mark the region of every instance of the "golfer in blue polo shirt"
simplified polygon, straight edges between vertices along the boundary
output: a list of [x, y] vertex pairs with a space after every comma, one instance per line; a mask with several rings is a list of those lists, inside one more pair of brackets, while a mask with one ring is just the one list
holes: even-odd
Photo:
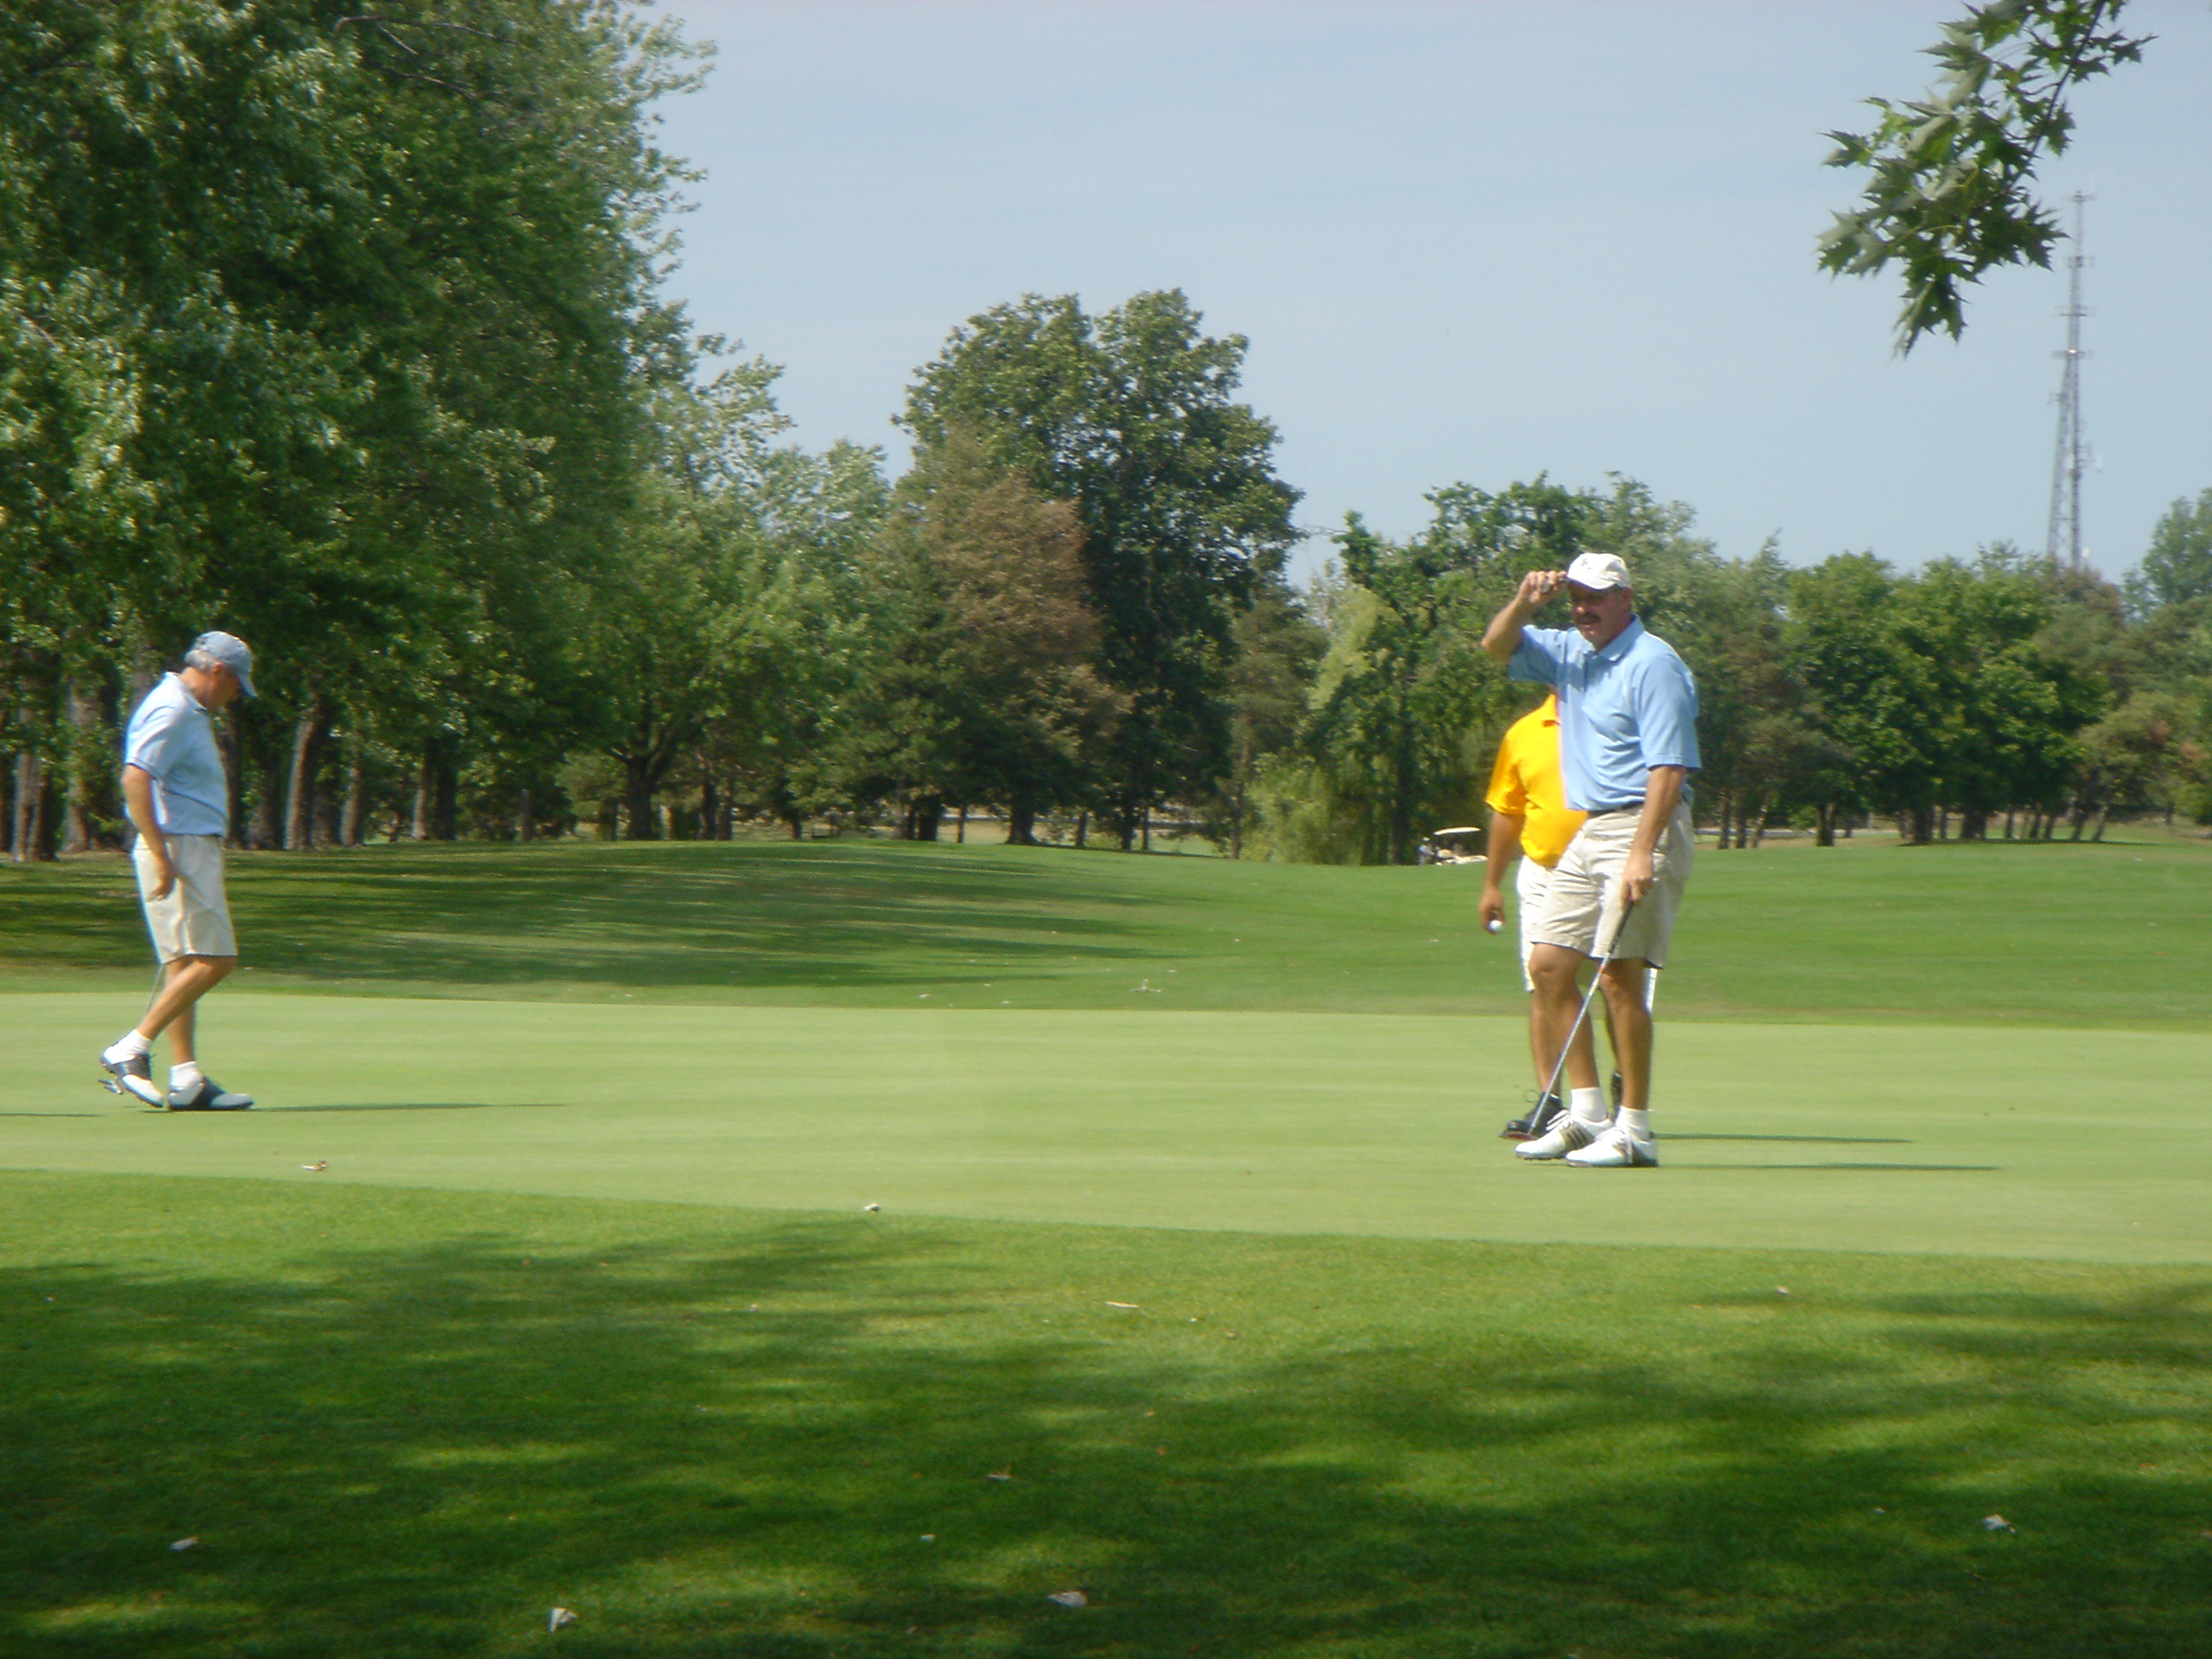
[[[1516, 1156], [1591, 1168], [1654, 1167], [1659, 1159], [1649, 1119], [1653, 1029], [1644, 996], [1647, 970], [1662, 969], [1692, 859], [1692, 832], [1684, 787], [1699, 763], [1695, 682], [1680, 656], [1636, 617], [1631, 574], [1619, 556], [1585, 550], [1563, 571], [1531, 572], [1486, 630], [1482, 646], [1516, 679], [1551, 685], [1559, 694], [1562, 770], [1569, 806], [1589, 814], [1554, 869], [1532, 938], [1528, 969], [1549, 1066], [1555, 1064], [1577, 1017], [1583, 964], [1605, 959], [1601, 979], [1622, 1079], [1621, 1106], [1610, 1121], [1593, 1059], [1585, 1052], [1568, 1055], [1569, 1111], [1547, 1135], [1516, 1146]], [[1570, 604], [1571, 629], [1532, 629], [1528, 620], [1563, 588]]]
[[[196, 1002], [234, 969], [238, 954], [223, 883], [223, 842], [228, 821], [228, 789], [214, 729], [215, 716], [235, 697], [253, 695], [251, 652], [242, 641], [225, 632], [209, 632], [194, 641], [181, 670], [159, 681], [135, 709], [125, 732], [122, 786], [128, 814], [137, 832], [134, 860], [146, 920], [163, 973], [161, 988], [139, 1024], [102, 1052], [102, 1081], [111, 1091], [168, 1110], [236, 1110], [252, 1107], [252, 1098], [222, 1089], [201, 1071], [194, 1045]], [[150, 1046], [167, 1030], [170, 1036], [172, 1066], [166, 1091], [151, 1078]]]

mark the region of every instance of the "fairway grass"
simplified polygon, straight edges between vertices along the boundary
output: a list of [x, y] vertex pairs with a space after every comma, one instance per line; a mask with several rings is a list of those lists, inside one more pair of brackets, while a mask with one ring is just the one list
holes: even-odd
[[[804, 1006], [1358, 1012], [1518, 1016], [1522, 1005], [1511, 936], [1481, 933], [1476, 867], [1341, 868], [1037, 848], [848, 841], [833, 842], [451, 844], [233, 856], [231, 875], [246, 986], [325, 994]], [[1702, 848], [1662, 991], [1667, 1018], [2212, 1030], [2212, 842], [2143, 835], [2101, 845], [1781, 843], [1744, 854]], [[107, 854], [52, 866], [0, 867], [0, 991], [144, 988], [149, 958], [125, 862]]]
[[777, 1214], [589, 1200], [105, 1176], [0, 1176], [0, 1296], [10, 1357], [0, 1406], [0, 1650], [23, 1659], [426, 1659], [440, 1656], [1113, 1656], [1935, 1659], [2140, 1659], [2199, 1651], [2212, 1603], [2212, 1467], [2203, 1383], [2212, 1302], [2202, 1270], [1747, 1251], [1590, 1250]]

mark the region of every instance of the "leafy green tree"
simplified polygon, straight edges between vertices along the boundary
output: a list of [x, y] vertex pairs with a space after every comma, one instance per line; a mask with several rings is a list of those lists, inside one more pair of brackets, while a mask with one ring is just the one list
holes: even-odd
[[994, 464], [964, 428], [951, 428], [942, 443], [923, 449], [899, 490], [902, 507], [889, 521], [878, 553], [881, 590], [897, 597], [871, 722], [861, 746], [865, 766], [902, 800], [903, 833], [933, 839], [945, 803], [993, 802], [1006, 807], [1010, 842], [1031, 844], [1038, 813], [1082, 799], [1092, 754], [1127, 706], [1093, 670], [1100, 629], [1086, 602], [1080, 520], [1073, 503], [1042, 500], [1024, 477]]
[[2083, 82], [2138, 58], [2148, 37], [2128, 37], [2115, 27], [2126, 0], [1994, 0], [1945, 25], [1940, 42], [1926, 51], [1943, 69], [1936, 86], [1918, 100], [1869, 100], [1881, 118], [1869, 133], [1835, 132], [1828, 166], [1867, 168], [1871, 175], [1859, 208], [1839, 215], [1820, 244], [1820, 264], [1831, 272], [1867, 276], [1895, 264], [1902, 270], [1905, 298], [1897, 325], [1898, 349], [1907, 352], [1923, 335], [1940, 331], [1957, 338], [1964, 328], [1962, 288], [1998, 265], [2048, 264], [2061, 230], [2055, 216], [2030, 193], [2037, 165], [2066, 149], [2074, 125], [2068, 100]]
[[1498, 672], [1479, 649], [1483, 592], [1474, 568], [1445, 564], [1426, 546], [1395, 547], [1369, 532], [1354, 514], [1337, 538], [1346, 581], [1331, 615], [1329, 646], [1316, 679], [1308, 738], [1334, 801], [1356, 826], [1356, 857], [1364, 863], [1410, 863], [1420, 836], [1438, 817], [1463, 817], [1476, 804], [1470, 740], [1485, 703], [1504, 696]]
[[1899, 581], [1886, 563], [1869, 553], [1837, 556], [1790, 576], [1789, 643], [1794, 670], [1810, 694], [1819, 728], [1849, 757], [1848, 766], [1827, 780], [1838, 792], [1831, 803], [1911, 813], [1923, 839], [1930, 838], [1938, 763], [1928, 718], [1937, 702], [1931, 664], [1904, 648], [1893, 622]]
[[1939, 809], [1958, 808], [1966, 837], [1984, 836], [1991, 813], [2024, 805], [2053, 811], [2064, 798], [2081, 753], [2073, 736], [2102, 713], [2106, 693], [2100, 679], [2044, 649], [2053, 601], [2046, 586], [2002, 556], [1975, 565], [1942, 560], [1905, 579], [1869, 555], [1844, 555], [1796, 574], [1790, 580], [1791, 644], [1820, 730], [1843, 750], [1863, 804], [1900, 815], [1915, 842], [1934, 839]]
[[261, 0], [247, 15], [222, 0], [29, 1], [0, 18], [0, 545], [11, 572], [4, 620], [12, 655], [71, 674], [112, 661], [151, 667], [210, 623], [244, 633], [262, 652], [272, 714], [292, 725], [284, 744], [241, 743], [258, 832], [300, 841], [331, 729], [413, 724], [441, 799], [452, 799], [452, 738], [540, 700], [511, 694], [557, 654], [531, 635], [558, 636], [538, 602], [557, 574], [602, 547], [635, 470], [649, 384], [684, 372], [680, 319], [656, 296], [659, 221], [682, 173], [647, 140], [644, 106], [691, 73], [674, 33], [617, 6], [554, 0], [399, 0], [369, 12], [324, 0]]
[[1251, 605], [1239, 613], [1233, 626], [1234, 655], [1227, 677], [1227, 697], [1231, 713], [1230, 769], [1219, 786], [1212, 815], [1218, 825], [1217, 838], [1231, 859], [1243, 858], [1247, 831], [1255, 817], [1253, 793], [1263, 767], [1273, 757], [1291, 750], [1299, 738], [1307, 710], [1306, 691], [1327, 650], [1327, 634], [1313, 619], [1299, 595], [1279, 575], [1265, 578]]
[[1222, 678], [1233, 653], [1233, 619], [1296, 538], [1290, 515], [1298, 494], [1273, 473], [1273, 427], [1234, 398], [1247, 343], [1241, 336], [1208, 337], [1182, 292], [1145, 293], [1094, 319], [1072, 296], [1030, 296], [969, 319], [911, 387], [902, 422], [926, 447], [942, 445], [955, 427], [970, 430], [993, 464], [1022, 472], [1042, 497], [1075, 501], [1081, 519], [1088, 602], [1100, 625], [1099, 673], [1131, 706], [1096, 757], [1100, 804], [1127, 848], [1159, 799], [1201, 794], [1224, 770], [1229, 738]]
[[2124, 586], [2130, 604], [2139, 617], [2147, 617], [2161, 606], [2185, 605], [2212, 596], [2212, 489], [2206, 489], [2193, 499], [2178, 498], [2160, 518], [2136, 572], [2130, 576]]

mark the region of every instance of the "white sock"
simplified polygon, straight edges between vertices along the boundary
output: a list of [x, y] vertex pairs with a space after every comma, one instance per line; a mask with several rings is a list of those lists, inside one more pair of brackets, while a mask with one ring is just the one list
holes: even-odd
[[1575, 1088], [1571, 1091], [1570, 1108], [1572, 1116], [1586, 1123], [1603, 1123], [1608, 1115], [1602, 1090], [1593, 1088]]
[[1649, 1139], [1650, 1134], [1648, 1109], [1632, 1109], [1623, 1107], [1618, 1115], [1618, 1122], [1639, 1138]]
[[173, 1091], [195, 1090], [205, 1080], [200, 1067], [196, 1061], [181, 1063], [172, 1066], [170, 1073], [170, 1085]]
[[146, 1054], [150, 1049], [150, 1041], [134, 1029], [127, 1033], [104, 1052], [103, 1059], [112, 1061], [121, 1061]]

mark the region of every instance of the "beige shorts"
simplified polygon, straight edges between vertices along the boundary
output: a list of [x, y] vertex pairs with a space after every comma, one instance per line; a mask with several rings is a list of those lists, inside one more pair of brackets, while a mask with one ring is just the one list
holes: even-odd
[[159, 961], [167, 963], [185, 956], [235, 957], [237, 950], [224, 887], [223, 853], [221, 837], [214, 836], [169, 836], [165, 838], [177, 880], [166, 897], [156, 899], [152, 895], [156, 881], [149, 842], [142, 836], [134, 848], [134, 860], [147, 921]]
[[1654, 854], [1656, 884], [1623, 922], [1620, 916], [1619, 885], [1640, 818], [1638, 810], [1595, 815], [1585, 822], [1549, 876], [1540, 915], [1523, 931], [1530, 941], [1554, 945], [1594, 958], [1610, 953], [1624, 958], [1641, 957], [1655, 968], [1663, 966], [1675, 920], [1692, 868], [1693, 841], [1688, 806], [1683, 803], [1662, 830]]
[[1541, 915], [1552, 872], [1551, 869], [1524, 855], [1516, 863], [1515, 874], [1520, 953], [1523, 972], [1524, 989], [1533, 993], [1534, 982], [1527, 971], [1530, 953], [1535, 940], [1531, 931]]
[[[1535, 942], [1532, 931], [1542, 912], [1553, 872], [1525, 855], [1515, 866], [1521, 957], [1525, 990], [1533, 994], [1535, 986], [1528, 970], [1529, 956]], [[1655, 1008], [1658, 969], [1656, 965], [1646, 971], [1644, 999], [1647, 1008]]]

